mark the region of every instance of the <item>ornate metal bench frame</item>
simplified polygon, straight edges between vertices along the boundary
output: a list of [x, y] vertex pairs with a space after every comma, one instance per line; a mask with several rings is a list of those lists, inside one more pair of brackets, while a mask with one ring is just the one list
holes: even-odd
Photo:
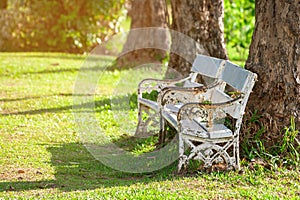
[[[146, 79], [139, 84], [138, 93], [138, 107], [139, 111], [138, 120], [137, 135], [141, 133], [150, 133], [147, 129], [150, 121], [155, 121], [160, 133], [160, 141], [163, 141], [166, 133], [166, 124], [174, 127], [179, 134], [179, 158], [178, 171], [187, 166], [191, 159], [203, 161], [205, 168], [211, 167], [215, 164], [222, 164], [228, 169], [239, 169], [239, 133], [246, 104], [255, 82], [257, 78], [257, 75], [236, 65], [229, 61], [202, 55], [197, 55], [192, 67], [190, 75], [184, 79], [178, 80], [168, 80]], [[203, 85], [196, 82], [196, 76], [199, 74], [205, 77], [209, 77], [215, 81], [208, 85]], [[156, 101], [145, 99], [142, 95], [145, 91], [150, 92], [154, 90], [158, 91], [158, 97]], [[226, 116], [231, 116], [235, 122], [233, 131], [224, 125], [224, 120]], [[152, 113], [146, 120], [143, 120], [143, 112]], [[176, 83], [185, 83], [183, 87], [177, 87]]]

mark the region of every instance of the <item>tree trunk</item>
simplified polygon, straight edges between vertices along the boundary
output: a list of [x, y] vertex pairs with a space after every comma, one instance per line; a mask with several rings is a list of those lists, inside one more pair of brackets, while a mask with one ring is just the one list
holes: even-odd
[[183, 75], [187, 75], [190, 71], [191, 64], [185, 60], [195, 60], [194, 59], [197, 53], [207, 55], [224, 59], [228, 59], [224, 41], [224, 29], [223, 25], [224, 7], [223, 0], [216, 0], [212, 1], [206, 0], [171, 0], [172, 8], [172, 29], [182, 33], [190, 37], [200, 45], [196, 45], [196, 43], [184, 44], [172, 36], [172, 41], [171, 52], [178, 52], [178, 48], [184, 48], [186, 53], [185, 59], [184, 59], [173, 53], [170, 56], [169, 68], [175, 69], [175, 70]]
[[[138, 28], [156, 27], [167, 28], [166, 13], [166, 7], [165, 0], [133, 0], [131, 3], [131, 8], [128, 14], [131, 18], [131, 30], [128, 35], [127, 40], [123, 48], [121, 55], [117, 60], [117, 66], [122, 67], [130, 67], [138, 65], [145, 63], [154, 62], [159, 62], [166, 56], [166, 52], [162, 50], [156, 49], [140, 49], [132, 51], [136, 47], [141, 45], [141, 43], [146, 44], [143, 46], [156, 46], [152, 43], [164, 43], [168, 46], [167, 32], [158, 36], [155, 36], [155, 32], [152, 30], [147, 31], [147, 29], [142, 30], [138, 32]], [[133, 32], [132, 29], [136, 29]]]
[[250, 134], [254, 134], [261, 128], [265, 129], [264, 137], [268, 143], [266, 146], [273, 146], [281, 137], [283, 128], [290, 125], [291, 116], [295, 116], [296, 128], [300, 129], [300, 11], [300, 4], [299, 0], [295, 1], [277, 0], [270, 1], [264, 0], [256, 0], [256, 22], [248, 59], [246, 63], [246, 68], [258, 74], [258, 79], [248, 103], [248, 109], [247, 113], [250, 117], [255, 110], [261, 116], [260, 123], [248, 125], [244, 131], [250, 132]]

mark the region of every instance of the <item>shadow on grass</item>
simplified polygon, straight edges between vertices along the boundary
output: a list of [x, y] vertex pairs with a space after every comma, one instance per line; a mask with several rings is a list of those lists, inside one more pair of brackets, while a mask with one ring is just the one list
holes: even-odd
[[[48, 113], [82, 113], [99, 112], [110, 109], [113, 101], [114, 105], [113, 110], [123, 110], [135, 108], [137, 107], [137, 97], [136, 92], [132, 94], [118, 96], [111, 98], [104, 98], [102, 99], [80, 104], [70, 105], [65, 106], [48, 108], [44, 108], [32, 110], [21, 111], [7, 112], [8, 113], [3, 112], [1, 116], [18, 115], [32, 115]], [[20, 101], [32, 99], [45, 98], [53, 96], [94, 96], [94, 94], [77, 94], [65, 93], [61, 93], [61, 94], [45, 96], [36, 96], [20, 98], [12, 99], [0, 99], [0, 101], [9, 102], [16, 101]]]
[[[37, 74], [42, 74], [59, 73], [74, 73], [80, 71], [88, 71], [95, 72], [108, 71], [112, 71], [114, 70], [110, 70], [110, 65], [106, 66], [106, 65], [102, 66], [86, 67], [84, 67], [78, 68], [80, 67], [69, 68], [51, 69], [47, 69], [39, 71], [31, 71], [19, 73], [20, 74], [24, 75]], [[2, 74], [1, 76], [10, 76], [10, 74]]]
[[[138, 65], [136, 63], [136, 65], [128, 67], [129, 66], [121, 66], [123, 67], [116, 66], [115, 62], [107, 59], [108, 60], [101, 60], [104, 62], [109, 62], [109, 64], [102, 64], [97, 66], [89, 67], [83, 67], [77, 68], [79, 67], [71, 68], [52, 69], [47, 69], [39, 71], [32, 71], [20, 73], [23, 74], [27, 75], [32, 74], [40, 74], [59, 73], [68, 72], [72, 73], [80, 71], [85, 71], [85, 72], [89, 71], [94, 72], [100, 72], [111, 71], [109, 72], [126, 70], [136, 67], [134, 66], [139, 66], [142, 64]], [[146, 62], [145, 64], [147, 64]], [[95, 61], [96, 63], [96, 60]]]
[[[48, 58], [55, 59], [62, 59], [79, 60], [83, 60], [87, 58], [92, 58], [87, 56], [79, 54], [73, 54], [65, 53], [67, 54], [61, 53], [28, 53], [21, 52], [17, 53], [9, 53], [9, 57], [22, 58], [43, 58], [50, 59]], [[101, 57], [101, 58], [106, 59], [110, 59], [113, 57], [105, 55], [101, 55], [99, 54], [97, 58]]]
[[[104, 188], [118, 186], [126, 186], [138, 183], [147, 183], [157, 181], [172, 179], [176, 178], [175, 174], [176, 168], [176, 163], [163, 169], [151, 173], [139, 174], [126, 173], [115, 170], [104, 165], [93, 157], [88, 151], [82, 143], [65, 143], [63, 144], [52, 144], [46, 145], [46, 149], [51, 153], [51, 158], [50, 165], [55, 169], [54, 179], [50, 180], [29, 181], [15, 180], [17, 181], [0, 182], [0, 192], [7, 191], [20, 191], [44, 189], [58, 189], [62, 191], [90, 190], [100, 188]], [[117, 109], [124, 109], [121, 103], [128, 103], [128, 99], [136, 108], [136, 93], [127, 95], [114, 97], [113, 99], [109, 98], [105, 98], [84, 104], [66, 106], [51, 108], [45, 108], [39, 109], [6, 114], [4, 115], [29, 115], [62, 112], [101, 112], [101, 109], [106, 110], [111, 108], [111, 103], [112, 101], [118, 104]], [[131, 136], [124, 136], [113, 142], [123, 148], [127, 144], [131, 150], [145, 141], [141, 139], [134, 140]], [[5, 99], [8, 101], [18, 101], [23, 99]], [[95, 110], [91, 110], [91, 104], [95, 104]], [[62, 94], [65, 96], [70, 96], [73, 94]], [[30, 98], [40, 98], [35, 96]], [[84, 94], [77, 94], [80, 96]]]
[[80, 71], [95, 71], [93, 72], [99, 71], [103, 71], [104, 73], [108, 67], [107, 68], [104, 66], [96, 66], [94, 67], [88, 67], [74, 68], [70, 68], [54, 69], [48, 69], [40, 71], [28, 72], [24, 72], [21, 74], [40, 74], [57, 73], [70, 72], [72, 73]]
[[92, 96], [95, 94], [80, 94], [64, 93], [56, 93], [58, 94], [47, 95], [33, 96], [29, 96], [18, 98], [4, 98], [0, 99], [0, 101], [4, 102], [8, 102], [21, 101], [35, 99], [47, 98], [57, 96], [63, 96], [67, 97], [74, 96]]
[[[47, 56], [43, 55], [21, 55], [23, 54], [13, 55], [13, 54], [9, 56], [19, 58], [19, 57], [30, 58], [43, 58], [47, 59], [51, 58], [57, 59], [58, 62], [55, 62], [49, 65], [58, 66], [59, 68], [60, 64], [59, 61], [64, 60], [62, 59], [78, 60], [82, 60], [84, 61], [82, 65], [77, 67], [69, 68], [48, 69], [37, 71], [30, 71], [19, 73], [20, 74], [26, 75], [35, 74], [40, 74], [61, 73], [68, 73], [68, 72], [72, 73], [80, 71], [88, 71], [95, 72], [108, 71], [112, 71], [114, 70], [110, 70], [114, 64], [114, 57], [110, 57], [101, 55], [95, 56], [96, 57], [90, 56], [85, 58], [76, 56], [67, 56], [60, 55], [62, 56], [54, 55]], [[10, 74], [0, 74], [0, 76], [10, 76]]]
[[[94, 57], [93, 56], [89, 56], [85, 58], [79, 56], [57, 55], [41, 55], [19, 54], [15, 55], [13, 54], [9, 56], [18, 58], [22, 57], [27, 58], [43, 58], [47, 59], [51, 58], [58, 59], [57, 62], [53, 61], [55, 62], [49, 65], [58, 66], [59, 68], [60, 64], [59, 61], [64, 60], [62, 59], [78, 60], [82, 60], [84, 61], [82, 65], [83, 66], [70, 68], [47, 69], [46, 69], [38, 71], [27, 71], [19, 73], [19, 75], [30, 75], [41, 74], [62, 73], [73, 73], [81, 71], [88, 72], [88, 71], [93, 72], [97, 72], [114, 71], [118, 71], [127, 70], [135, 67], [144, 65], [149, 63], [150, 62], [142, 61], [135, 63], [132, 62], [131, 65], [127, 65], [117, 66], [116, 62], [115, 57], [102, 55], [98, 55]], [[0, 74], [0, 76], [8, 77], [11, 75], [9, 74]]]
[[100, 162], [94, 159], [92, 155], [87, 151], [83, 144], [77, 143], [70, 143], [66, 144], [52, 146], [48, 145], [47, 150], [52, 154], [51, 163], [55, 170], [55, 180], [27, 181], [22, 181], [0, 182], [0, 192], [7, 191], [23, 191], [28, 190], [49, 189], [54, 188], [65, 191], [88, 190], [118, 186], [127, 186], [138, 183], [150, 183], [148, 182], [167, 180], [176, 178], [175, 172], [176, 168], [175, 163], [161, 170], [155, 172], [143, 174], [135, 174], [120, 172], [105, 166]]

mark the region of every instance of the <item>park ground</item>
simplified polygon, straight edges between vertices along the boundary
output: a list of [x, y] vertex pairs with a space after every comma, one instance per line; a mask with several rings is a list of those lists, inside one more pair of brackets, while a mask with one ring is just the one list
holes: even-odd
[[[198, 171], [182, 175], [176, 173], [176, 162], [160, 170], [151, 173], [135, 174], [121, 172], [110, 168], [95, 159], [86, 149], [79, 138], [74, 119], [73, 98], [74, 84], [79, 71], [87, 56], [81, 55], [54, 53], [0, 53], [0, 155], [0, 199], [33, 199], [37, 198], [56, 199], [198, 199], [300, 199], [300, 176], [299, 169], [288, 169], [284, 167], [266, 168], [262, 163], [242, 160], [242, 171], [218, 172], [207, 173]], [[101, 93], [94, 97], [96, 104], [98, 123], [108, 131], [114, 132], [116, 126], [109, 104], [111, 88], [126, 71], [108, 70], [103, 72], [99, 85]], [[112, 57], [103, 56], [103, 63], [113, 61]], [[101, 64], [100, 69], [90, 68], [84, 70], [101, 70]], [[118, 139], [119, 133], [114, 140]]]

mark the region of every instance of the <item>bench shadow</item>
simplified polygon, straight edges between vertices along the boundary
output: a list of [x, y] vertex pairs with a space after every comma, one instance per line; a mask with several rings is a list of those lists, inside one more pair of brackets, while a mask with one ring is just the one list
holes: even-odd
[[176, 168], [174, 164], [156, 172], [141, 174], [134, 174], [117, 171], [104, 165], [93, 157], [88, 151], [83, 144], [77, 143], [66, 143], [68, 144], [56, 145], [51, 145], [47, 146], [47, 149], [52, 155], [50, 163], [55, 171], [55, 178], [51, 180], [31, 181], [18, 181], [0, 182], [0, 192], [9, 191], [20, 191], [44, 189], [58, 189], [62, 191], [92, 190], [99, 188], [106, 188], [118, 186], [129, 186], [133, 184], [140, 183], [146, 184], [154, 181], [158, 181], [168, 180], [176, 178], [175, 172]]
[[[82, 143], [64, 143], [62, 144], [39, 144], [46, 147], [47, 151], [51, 153], [51, 159], [49, 164], [54, 168], [55, 173], [54, 178], [49, 180], [27, 181], [18, 180], [12, 181], [0, 182], [0, 192], [9, 191], [20, 191], [44, 189], [58, 189], [63, 191], [90, 190], [100, 188], [105, 188], [117, 186], [127, 186], [138, 183], [147, 183], [160, 180], [167, 180], [176, 178], [176, 163], [155, 172], [139, 174], [137, 173], [127, 173], [115, 170], [102, 164], [101, 162], [95, 159]], [[101, 107], [105, 110], [110, 109], [104, 106], [107, 105], [111, 106], [111, 102], [120, 103], [115, 109], [124, 109], [122, 102], [127, 104], [128, 96], [136, 108], [136, 93], [127, 95], [117, 96], [112, 98], [106, 98], [93, 102], [89, 102], [85, 104], [41, 109], [24, 111], [5, 115], [29, 115], [60, 112], [101, 112]], [[123, 145], [129, 145], [130, 150], [144, 142], [144, 139], [135, 139], [131, 136], [127, 135], [122, 135], [120, 138], [113, 141], [116, 145], [127, 150]], [[90, 104], [95, 104], [95, 110], [90, 110]], [[7, 99], [7, 101], [18, 101], [23, 99]], [[70, 96], [73, 94], [63, 94], [66, 96]], [[77, 94], [80, 96], [85, 94]], [[40, 98], [35, 96], [34, 98]]]

